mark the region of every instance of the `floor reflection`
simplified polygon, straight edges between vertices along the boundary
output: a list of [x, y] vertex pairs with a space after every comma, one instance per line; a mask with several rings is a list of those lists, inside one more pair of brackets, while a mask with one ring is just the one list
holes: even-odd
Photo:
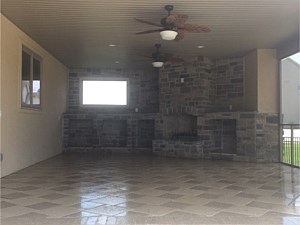
[[162, 158], [147, 156], [118, 155], [105, 157], [90, 155], [75, 154], [73, 155], [62, 155], [46, 161], [6, 177], [2, 179], [1, 221], [2, 225], [57, 224], [90, 224], [189, 224], [209, 224], [299, 224], [300, 202], [299, 169], [292, 169], [287, 166], [279, 164], [261, 164], [224, 161], [186, 160]]

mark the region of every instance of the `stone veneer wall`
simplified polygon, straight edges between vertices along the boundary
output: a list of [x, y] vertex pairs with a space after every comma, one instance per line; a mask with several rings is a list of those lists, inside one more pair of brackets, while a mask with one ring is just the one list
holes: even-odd
[[204, 157], [203, 150], [203, 143], [200, 141], [188, 141], [172, 140], [168, 140], [158, 139], [153, 141], [153, 153], [156, 155], [168, 157], [175, 157], [184, 158], [197, 159], [202, 158]]
[[278, 124], [279, 124], [280, 120], [279, 114], [273, 113], [257, 113], [256, 116], [256, 157], [257, 161], [266, 161], [266, 159], [269, 159], [269, 161], [278, 162], [280, 158], [280, 152], [279, 154], [280, 144], [279, 142], [280, 138], [280, 128]]
[[[158, 75], [157, 70], [149, 70], [145, 71], [139, 70], [79, 69], [72, 69], [69, 75], [69, 86], [68, 109], [63, 118], [64, 126], [63, 143], [65, 151], [108, 151], [133, 152], [140, 151], [136, 148], [147, 148], [151, 150], [154, 133], [155, 113], [158, 112]], [[85, 77], [106, 78], [113, 78], [120, 77], [129, 79], [129, 87], [128, 106], [124, 107], [80, 107], [80, 79]], [[138, 107], [138, 114], [134, 111]]]
[[[160, 112], [164, 114], [171, 114], [175, 113], [180, 114], [186, 114], [199, 115], [205, 112], [219, 111], [242, 110], [244, 87], [244, 60], [242, 57], [238, 58], [224, 59], [213, 61], [205, 57], [196, 57], [184, 63], [174, 64], [167, 64], [160, 70], [159, 79], [159, 100]], [[182, 77], [185, 81], [181, 81]]]
[[[204, 158], [227, 158], [244, 161], [258, 161], [279, 162], [279, 129], [278, 124], [279, 118], [279, 114], [275, 113], [242, 112], [226, 112], [224, 113], [221, 112], [217, 113], [209, 113], [202, 117], [198, 117], [198, 134], [201, 140], [203, 140]], [[237, 145], [236, 154], [222, 154], [222, 150], [216, 143], [215, 134], [214, 132], [218, 130], [218, 126], [216, 124], [216, 120], [236, 120], [236, 125]]]
[[[177, 113], [182, 114], [186, 113], [191, 114], [199, 114], [213, 107], [213, 97], [215, 92], [213, 84], [214, 80], [213, 71], [213, 62], [207, 58], [203, 57], [199, 57], [194, 60], [185, 63], [173, 64], [167, 64], [160, 70], [159, 77], [159, 99], [160, 113], [167, 114]], [[182, 83], [181, 79], [185, 79]]]
[[[278, 125], [279, 115], [275, 113], [240, 112], [217, 112], [215, 113], [208, 113], [203, 116], [199, 116], [197, 120], [198, 134], [199, 140], [193, 141], [185, 141], [162, 139], [157, 139], [153, 141], [153, 153], [157, 155], [173, 157], [195, 158], [216, 159], [222, 159], [239, 161], [262, 162], [279, 162], [279, 129]], [[236, 152], [231, 154], [227, 152], [224, 153], [222, 147], [219, 133], [221, 129], [220, 124], [221, 120], [236, 120]]]
[[233, 58], [231, 59], [226, 59], [216, 60], [215, 65], [215, 87], [216, 91], [214, 111], [219, 111], [242, 110], [243, 99], [244, 93], [244, 58]]
[[[117, 112], [121, 113], [124, 112], [135, 112], [135, 108], [138, 108], [139, 112], [143, 113], [147, 113], [158, 112], [158, 74], [156, 70], [143, 71], [141, 70], [123, 70], [86, 69], [71, 69], [69, 76], [69, 84], [68, 107], [68, 111], [83, 111], [108, 112], [108, 111], [116, 113]], [[80, 79], [85, 77], [106, 78], [120, 77], [129, 79], [129, 86], [128, 107], [116, 108], [111, 109], [103, 108], [80, 108]]]
[[[119, 152], [128, 152], [151, 151], [151, 146], [148, 144], [152, 142], [154, 131], [154, 126], [149, 125], [152, 123], [153, 125], [156, 118], [156, 114], [147, 113], [149, 114], [137, 113], [138, 114], [129, 113], [119, 113], [114, 114], [110, 113], [90, 112], [68, 112], [64, 114], [63, 121], [64, 132], [63, 133], [63, 144], [65, 152], [84, 151], [91, 151], [104, 152], [108, 151]], [[143, 143], [141, 144], [139, 139], [142, 134]], [[143, 130], [143, 133], [139, 133], [139, 130]], [[146, 148], [148, 149], [141, 149]]]

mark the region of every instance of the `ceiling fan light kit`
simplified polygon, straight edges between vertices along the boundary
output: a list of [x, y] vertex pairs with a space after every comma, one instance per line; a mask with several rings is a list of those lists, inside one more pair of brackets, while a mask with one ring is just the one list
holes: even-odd
[[160, 32], [160, 35], [163, 40], [174, 40], [176, 37], [178, 33], [177, 31], [171, 30], [164, 30]]
[[156, 61], [152, 62], [153, 67], [157, 68], [161, 68], [164, 64], [164, 62], [159, 61]]
[[168, 62], [181, 63], [186, 61], [180, 58], [176, 57], [175, 57], [171, 54], [165, 53], [161, 53], [160, 50], [161, 44], [155, 44], [154, 47], [156, 48], [156, 52], [153, 53], [150, 58], [152, 59], [152, 66], [156, 68], [160, 68], [163, 67], [165, 62]]
[[190, 33], [206, 33], [210, 32], [210, 30], [207, 26], [203, 25], [186, 23], [188, 19], [188, 15], [182, 14], [171, 14], [172, 10], [173, 12], [174, 6], [172, 5], [167, 5], [164, 7], [167, 12], [168, 13], [166, 17], [162, 18], [161, 17], [160, 23], [149, 21], [142, 19], [135, 18], [136, 21], [149, 25], [159, 27], [159, 29], [156, 29], [148, 30], [136, 33], [137, 35], [148, 34], [158, 32], [160, 32], [160, 35], [163, 40], [173, 40], [178, 41], [182, 40], [187, 32]]

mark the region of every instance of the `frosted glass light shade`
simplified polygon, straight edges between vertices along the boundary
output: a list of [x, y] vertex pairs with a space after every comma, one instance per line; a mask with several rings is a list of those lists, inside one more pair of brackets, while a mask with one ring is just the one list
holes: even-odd
[[165, 40], [174, 40], [176, 37], [178, 33], [178, 32], [171, 30], [163, 30], [165, 31], [161, 31], [160, 34], [162, 39]]
[[164, 64], [164, 62], [156, 61], [157, 62], [152, 62], [153, 67], [158, 68], [162, 67]]

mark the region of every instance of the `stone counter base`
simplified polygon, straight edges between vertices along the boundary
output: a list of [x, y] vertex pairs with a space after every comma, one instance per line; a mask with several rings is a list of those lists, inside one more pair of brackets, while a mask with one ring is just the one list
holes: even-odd
[[152, 144], [153, 148], [153, 153], [157, 155], [171, 157], [189, 158], [196, 159], [203, 158], [203, 146], [201, 141], [188, 141], [168, 140], [153, 140]]

